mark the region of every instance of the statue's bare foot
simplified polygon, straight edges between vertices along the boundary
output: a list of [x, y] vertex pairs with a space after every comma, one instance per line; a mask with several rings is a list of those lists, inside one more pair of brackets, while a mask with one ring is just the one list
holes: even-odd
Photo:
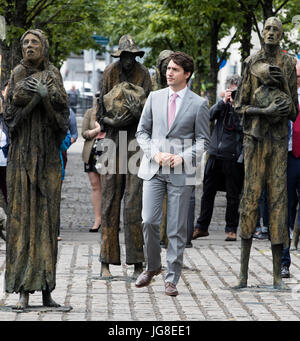
[[134, 266], [134, 271], [131, 277], [135, 279], [137, 279], [139, 275], [143, 272], [143, 264], [141, 263], [135, 263]]
[[277, 281], [274, 280], [273, 287], [274, 289], [283, 290], [288, 290], [289, 288], [281, 279]]
[[21, 293], [20, 291], [20, 295], [19, 300], [16, 305], [16, 308], [19, 309], [26, 309], [24, 308], [28, 307], [29, 297], [29, 293], [27, 292], [22, 291]]
[[237, 289], [246, 288], [247, 286], [247, 282], [245, 281], [240, 280], [237, 285], [233, 286], [232, 289]]
[[60, 307], [61, 305], [57, 303], [52, 299], [50, 291], [46, 290], [43, 290], [42, 293], [43, 306], [50, 307]]
[[112, 277], [112, 275], [109, 269], [109, 264], [107, 263], [101, 263], [101, 267], [100, 276], [103, 277]]

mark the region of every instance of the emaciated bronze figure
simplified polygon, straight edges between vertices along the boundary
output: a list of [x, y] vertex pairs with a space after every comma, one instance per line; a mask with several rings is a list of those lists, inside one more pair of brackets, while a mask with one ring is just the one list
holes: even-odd
[[282, 51], [279, 44], [283, 34], [282, 22], [277, 17], [271, 17], [266, 20], [263, 31], [264, 43], [261, 50], [257, 52], [254, 56], [250, 56], [245, 60], [241, 84], [237, 92], [235, 111], [242, 115], [244, 135], [244, 151], [245, 173], [244, 190], [240, 207], [241, 264], [239, 282], [236, 288], [242, 288], [247, 286], [249, 257], [252, 241], [252, 237], [256, 227], [258, 200], [264, 187], [266, 188], [269, 208], [269, 230], [273, 260], [273, 288], [278, 289], [286, 288], [281, 278], [281, 264], [282, 248], [288, 246], [287, 209], [287, 175], [286, 171], [287, 165], [288, 141], [288, 120], [296, 121], [297, 114], [296, 59]]
[[[113, 141], [116, 146], [116, 155], [109, 155], [110, 159], [116, 156], [116, 174], [102, 174], [101, 178], [102, 190], [102, 204], [101, 247], [99, 259], [101, 263], [100, 276], [105, 277], [112, 277], [108, 264], [121, 265], [120, 254], [119, 233], [121, 201], [124, 199], [123, 221], [126, 250], [126, 264], [135, 266], [132, 277], [136, 278], [143, 270], [143, 264], [144, 258], [141, 210], [142, 206], [142, 180], [138, 178], [136, 174], [131, 174], [128, 170], [125, 174], [120, 171], [122, 165], [126, 164], [130, 158], [136, 152], [128, 151], [128, 145], [134, 140], [137, 127], [145, 100], [151, 91], [151, 78], [146, 67], [135, 60], [137, 56], [143, 57], [144, 52], [138, 49], [130, 35], [125, 35], [120, 38], [118, 51], [111, 55], [119, 60], [107, 66], [104, 71], [100, 90], [99, 107], [97, 118], [99, 122], [104, 128], [106, 135], [105, 140]], [[127, 155], [121, 152], [120, 146], [126, 142], [119, 141], [119, 134], [120, 130], [127, 137]], [[125, 95], [119, 99], [121, 93]]]
[[[152, 90], [155, 91], [164, 88], [168, 86], [166, 77], [166, 73], [168, 64], [168, 57], [174, 52], [170, 50], [164, 50], [160, 52], [157, 61], [154, 75], [152, 77]], [[160, 242], [162, 247], [167, 248], [168, 244], [167, 231], [166, 232], [167, 222], [167, 194], [165, 194], [163, 204], [163, 213], [162, 222], [160, 228]]]
[[41, 30], [29, 30], [22, 35], [21, 40], [23, 59], [14, 69], [8, 84], [8, 95], [4, 112], [4, 118], [9, 130], [11, 144], [9, 148], [7, 168], [8, 203], [6, 259], [5, 290], [9, 293], [20, 293], [20, 298], [16, 308], [23, 309], [28, 306], [29, 293], [36, 291], [42, 291], [43, 305], [49, 307], [56, 307], [60, 306], [51, 297], [51, 293], [54, 289], [56, 284], [56, 272], [58, 221], [60, 212], [61, 184], [61, 166], [59, 154], [59, 148], [67, 132], [69, 116], [68, 100], [59, 71], [49, 62], [48, 55], [49, 47], [47, 38]]

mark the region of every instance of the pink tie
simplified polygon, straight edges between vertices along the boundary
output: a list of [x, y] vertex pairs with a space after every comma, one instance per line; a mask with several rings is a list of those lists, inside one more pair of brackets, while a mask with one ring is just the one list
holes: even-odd
[[175, 118], [176, 108], [176, 99], [178, 96], [178, 94], [174, 92], [172, 95], [172, 98], [169, 104], [168, 113], [168, 128], [170, 129], [171, 126]]

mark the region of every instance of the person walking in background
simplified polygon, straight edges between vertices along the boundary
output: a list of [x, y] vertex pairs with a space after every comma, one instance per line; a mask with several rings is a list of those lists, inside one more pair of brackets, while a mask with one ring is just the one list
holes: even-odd
[[[268, 239], [269, 239], [269, 234], [268, 230], [269, 222], [268, 204], [267, 199], [267, 194], [265, 189], [264, 189], [259, 199], [258, 212], [257, 224], [255, 233], [253, 234], [253, 238], [261, 240]], [[261, 217], [263, 221], [263, 225], [261, 227]]]
[[[70, 141], [71, 145], [76, 142], [76, 141], [78, 137], [78, 132], [77, 125], [76, 116], [74, 112], [70, 107], [69, 109], [70, 113], [69, 120], [69, 125]], [[67, 150], [63, 150], [62, 152], [61, 150], [61, 156], [63, 160], [63, 164], [64, 170], [66, 170], [67, 160]]]
[[[59, 148], [59, 154], [61, 162], [62, 173], [61, 177], [61, 181], [63, 182], [65, 175], [65, 169], [63, 157], [63, 152], [66, 152], [69, 147], [70, 147], [71, 143], [71, 134], [69, 130], [67, 133], [67, 134]], [[58, 225], [58, 233], [57, 240], [61, 242], [62, 238], [60, 234], [60, 218], [59, 216]]]
[[[78, 133], [77, 126], [76, 117], [72, 109], [70, 107], [69, 109], [70, 113], [69, 118], [69, 129], [67, 134], [65, 138], [60, 147], [60, 156], [62, 163], [62, 182], [63, 180], [65, 175], [68, 157], [67, 159], [67, 149], [74, 143], [75, 143], [78, 137]], [[59, 220], [58, 233], [58, 238], [57, 236], [58, 241], [62, 240], [62, 238], [60, 235], [60, 222]]]
[[[295, 215], [299, 218], [295, 222], [293, 233], [290, 250], [297, 250], [299, 240], [300, 228], [300, 221], [299, 202], [299, 198], [298, 201], [298, 214]], [[297, 83], [298, 101], [298, 107], [300, 104], [300, 60], [298, 59], [296, 66], [297, 79]], [[300, 111], [300, 107], [298, 108]]]
[[[209, 129], [202, 127], [209, 123], [204, 120], [206, 110], [208, 112], [207, 101], [190, 91], [187, 84], [192, 75], [194, 68], [193, 58], [182, 52], [175, 52], [170, 55], [167, 70], [167, 80], [169, 87], [150, 93], [143, 110], [136, 134], [136, 138], [144, 153], [139, 170], [138, 176], [143, 179], [143, 204], [142, 209], [143, 229], [147, 262], [147, 268], [138, 278], [135, 284], [138, 288], [149, 285], [153, 277], [161, 272], [160, 226], [162, 217], [164, 195], [167, 191], [167, 235], [168, 239], [167, 260], [167, 272], [165, 280], [165, 294], [171, 296], [177, 296], [178, 292], [176, 286], [181, 275], [183, 256], [187, 238], [187, 219], [190, 200], [195, 179], [193, 176], [196, 164], [204, 150], [204, 140], [210, 138], [204, 134]], [[184, 144], [187, 140], [192, 142], [188, 148]]]
[[73, 111], [76, 115], [78, 101], [79, 93], [78, 88], [77, 90], [74, 84], [73, 84], [70, 90], [67, 91], [68, 97], [68, 102], [69, 106]]
[[8, 130], [3, 117], [3, 111], [5, 96], [5, 89], [2, 93], [2, 97], [0, 100], [0, 189], [2, 193], [5, 206], [7, 203], [7, 196], [6, 175], [7, 160], [9, 141]]
[[96, 114], [98, 109], [98, 105], [99, 97], [100, 93], [98, 91], [95, 96], [96, 98], [96, 105], [92, 108], [88, 109], [85, 114], [82, 123], [82, 137], [85, 139], [82, 153], [82, 157], [84, 164], [84, 170], [88, 175], [91, 186], [92, 192], [92, 202], [94, 213], [94, 222], [93, 226], [89, 230], [89, 232], [97, 232], [101, 226], [101, 204], [102, 200], [101, 185], [101, 175], [97, 171], [96, 166], [95, 168], [96, 163], [97, 149], [96, 151], [97, 143], [100, 139], [105, 138], [105, 132], [101, 132], [100, 124], [96, 121]]
[[223, 100], [221, 100], [210, 109], [210, 121], [216, 121], [208, 149], [209, 156], [205, 168], [203, 184], [203, 194], [201, 200], [201, 210], [193, 234], [193, 239], [200, 237], [204, 237], [209, 235], [208, 230], [211, 220], [213, 212], [215, 196], [220, 187], [226, 191], [226, 196], [227, 202], [225, 219], [226, 225], [225, 227], [226, 237], [225, 241], [236, 241], [236, 235], [239, 222], [239, 215], [238, 211], [244, 175], [243, 168], [242, 155], [242, 141], [243, 135], [239, 117], [234, 110], [234, 97], [241, 78], [237, 75], [232, 75], [227, 77], [225, 85], [226, 89], [225, 95]]
[[[289, 245], [283, 249], [282, 255], [281, 272], [281, 278], [290, 278], [290, 272], [289, 270], [291, 262], [290, 251], [290, 247], [295, 220], [296, 218], [297, 206], [299, 202], [300, 194], [300, 116], [299, 113], [295, 122], [289, 121], [289, 142], [288, 147], [287, 170], [287, 188], [288, 210], [288, 225]], [[297, 82], [298, 102], [298, 111], [300, 112], [299, 106], [300, 100], [300, 61], [298, 61], [296, 65]], [[297, 219], [299, 224], [300, 222], [299, 211]]]

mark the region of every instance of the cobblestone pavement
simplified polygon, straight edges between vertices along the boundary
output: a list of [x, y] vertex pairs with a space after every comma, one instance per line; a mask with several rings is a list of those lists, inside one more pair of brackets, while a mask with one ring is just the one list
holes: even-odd
[[[87, 233], [91, 226], [93, 214], [90, 199], [90, 188], [87, 176], [84, 172], [80, 154], [81, 142], [79, 141], [77, 146], [73, 145], [69, 152], [66, 178], [63, 187], [61, 211], [61, 234], [63, 239], [59, 244], [57, 268], [57, 285], [52, 297], [63, 306], [72, 306], [72, 310], [41, 308], [41, 292], [30, 295], [30, 308], [21, 313], [12, 309], [18, 299], [18, 295], [14, 294], [7, 295], [4, 291], [5, 251], [5, 243], [0, 240], [0, 321], [226, 321], [230, 320], [243, 321], [283, 321], [300, 320], [300, 302], [298, 290], [300, 286], [300, 251], [292, 251], [291, 278], [284, 280], [290, 289], [289, 291], [272, 290], [272, 259], [269, 241], [254, 240], [251, 253], [248, 288], [239, 290], [229, 288], [237, 283], [237, 277], [239, 272], [240, 242], [224, 242], [224, 208], [225, 198], [223, 194], [218, 195], [212, 224], [209, 236], [193, 241], [193, 248], [185, 249], [183, 273], [178, 284], [179, 295], [175, 298], [164, 295], [164, 279], [166, 270], [156, 278], [149, 287], [138, 289], [130, 277], [133, 272], [133, 266], [111, 266], [111, 271], [114, 277], [110, 280], [104, 280], [99, 277], [100, 264], [98, 260], [99, 246], [99, 233]], [[122, 259], [124, 259], [124, 250], [123, 235], [121, 230], [121, 241]], [[163, 265], [166, 265], [166, 250], [161, 252]]]

